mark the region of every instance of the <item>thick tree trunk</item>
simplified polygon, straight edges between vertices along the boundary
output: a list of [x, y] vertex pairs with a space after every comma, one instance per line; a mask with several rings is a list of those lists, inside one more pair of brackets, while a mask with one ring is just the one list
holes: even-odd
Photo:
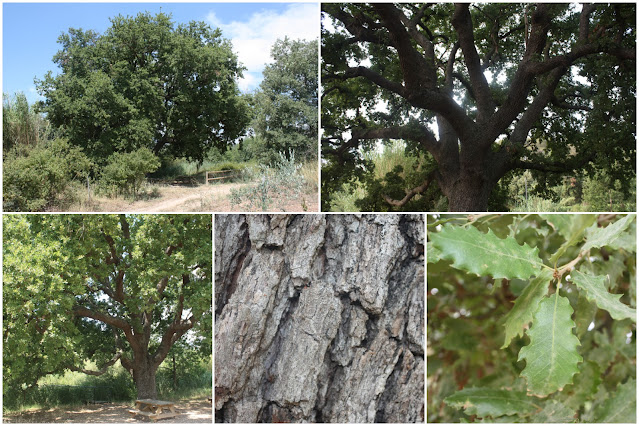
[[459, 178], [449, 187], [442, 190], [447, 197], [449, 204], [448, 211], [453, 212], [485, 212], [488, 208], [488, 200], [494, 185], [495, 184], [485, 177], [480, 175], [464, 175]]
[[157, 399], [156, 377], [157, 367], [153, 365], [151, 361], [145, 358], [143, 359], [136, 360], [132, 372], [133, 378], [137, 391], [137, 399]]
[[424, 223], [421, 215], [216, 215], [216, 241], [215, 403], [217, 422], [405, 422], [424, 422]]

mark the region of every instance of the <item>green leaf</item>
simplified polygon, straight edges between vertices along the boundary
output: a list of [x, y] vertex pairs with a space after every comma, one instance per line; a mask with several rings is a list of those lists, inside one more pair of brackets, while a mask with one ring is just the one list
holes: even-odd
[[555, 229], [568, 241], [578, 242], [583, 235], [584, 231], [596, 221], [596, 215], [589, 214], [577, 215], [555, 214], [538, 214], [545, 220]]
[[435, 263], [440, 260], [441, 256], [441, 254], [437, 248], [431, 243], [427, 243], [427, 262], [430, 263]]
[[596, 303], [598, 307], [609, 312], [612, 318], [618, 320], [628, 318], [636, 322], [636, 310], [618, 301], [622, 295], [609, 293], [606, 289], [604, 283], [606, 277], [602, 276], [594, 276], [589, 274], [585, 274], [577, 270], [571, 272], [572, 281], [581, 289], [586, 291], [588, 300]]
[[523, 392], [479, 387], [480, 388], [466, 388], [451, 395], [443, 400], [446, 404], [455, 408], [463, 408], [466, 414], [481, 417], [489, 416], [494, 417], [516, 414], [523, 415], [533, 412], [541, 408], [533, 402], [535, 401]]
[[539, 302], [547, 292], [548, 284], [554, 275], [551, 270], [543, 270], [538, 276], [529, 283], [521, 295], [517, 298], [513, 307], [506, 315], [503, 319], [503, 323], [505, 330], [505, 338], [504, 343], [501, 348], [507, 347], [515, 336], [523, 336], [524, 328], [533, 318], [533, 314], [537, 309]]
[[623, 218], [612, 224], [611, 224], [604, 228], [600, 228], [594, 225], [586, 230], [587, 240], [580, 252], [584, 252], [591, 248], [598, 248], [613, 244], [621, 237], [623, 233], [634, 220], [636, 215], [628, 215]]
[[534, 314], [533, 324], [527, 333], [530, 338], [530, 344], [522, 348], [519, 354], [519, 361], [526, 359], [526, 367], [521, 373], [527, 380], [528, 393], [537, 396], [545, 396], [559, 390], [572, 381], [572, 376], [578, 372], [577, 364], [582, 361], [582, 357], [578, 354], [577, 347], [580, 343], [578, 338], [571, 331], [576, 326], [571, 317], [573, 310], [567, 298], [563, 297], [556, 293], [554, 297], [546, 297], [540, 302], [538, 311]]
[[550, 264], [555, 264], [558, 259], [563, 255], [568, 248], [575, 245], [583, 240], [585, 230], [594, 223], [596, 219], [596, 215], [575, 215], [553, 214], [541, 214], [539, 215], [554, 227], [557, 231], [560, 234], [564, 237], [566, 241], [553, 255], [550, 259]]
[[576, 334], [578, 338], [581, 338], [587, 330], [591, 323], [594, 321], [596, 313], [598, 310], [597, 306], [593, 303], [589, 301], [584, 292], [579, 292], [575, 312]]
[[431, 234], [431, 242], [441, 253], [441, 258], [451, 260], [455, 268], [462, 269], [480, 276], [490, 275], [495, 278], [517, 278], [526, 279], [538, 274], [539, 270], [544, 266], [538, 255], [538, 248], [532, 248], [527, 245], [520, 246], [514, 238], [499, 239], [491, 230], [485, 235], [472, 226], [465, 228], [446, 225], [440, 232]]
[[573, 410], [558, 401], [549, 401], [544, 407], [542, 411], [531, 417], [531, 422], [538, 423], [567, 423], [574, 422], [576, 410]]
[[629, 379], [626, 383], [618, 386], [616, 392], [595, 409], [595, 417], [597, 422], [606, 423], [636, 423], [636, 383], [634, 379]]

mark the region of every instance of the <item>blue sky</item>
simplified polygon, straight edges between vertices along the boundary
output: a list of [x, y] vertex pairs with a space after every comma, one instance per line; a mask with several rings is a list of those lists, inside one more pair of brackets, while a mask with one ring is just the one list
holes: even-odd
[[40, 98], [35, 91], [34, 77], [41, 78], [49, 70], [57, 73], [57, 67], [51, 60], [60, 47], [57, 43], [58, 36], [70, 28], [92, 29], [102, 34], [110, 25], [109, 18], [119, 14], [132, 16], [145, 11], [170, 13], [175, 22], [203, 21], [222, 29], [224, 37], [231, 40], [241, 62], [248, 68], [239, 84], [242, 91], [251, 91], [258, 86], [262, 78], [261, 72], [265, 63], [270, 61], [270, 48], [274, 41], [285, 36], [310, 40], [319, 37], [319, 7], [317, 3], [232, 3], [3, 3], [3, 82], [3, 93], [12, 94], [22, 90], [31, 103]]

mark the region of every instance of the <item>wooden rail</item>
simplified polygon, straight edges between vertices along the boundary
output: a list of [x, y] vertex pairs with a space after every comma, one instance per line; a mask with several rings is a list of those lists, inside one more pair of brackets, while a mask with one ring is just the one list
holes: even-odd
[[228, 179], [236, 176], [238, 171], [236, 170], [223, 170], [219, 171], [207, 171], [206, 174], [206, 182], [207, 184], [211, 181]]

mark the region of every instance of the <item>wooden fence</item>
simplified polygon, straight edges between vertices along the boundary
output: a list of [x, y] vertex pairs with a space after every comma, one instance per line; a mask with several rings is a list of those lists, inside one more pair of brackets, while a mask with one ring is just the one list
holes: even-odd
[[223, 170], [219, 171], [206, 171], [206, 181], [207, 185], [210, 181], [229, 179], [235, 177], [239, 174], [239, 170]]

